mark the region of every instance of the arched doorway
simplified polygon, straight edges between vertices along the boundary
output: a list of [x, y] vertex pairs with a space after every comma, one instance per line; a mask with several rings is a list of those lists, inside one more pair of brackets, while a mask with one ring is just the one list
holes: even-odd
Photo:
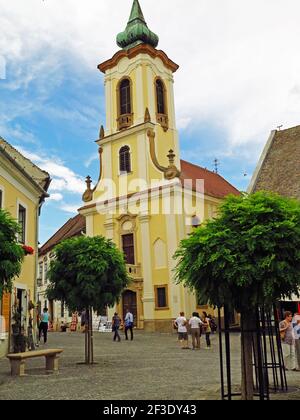
[[128, 290], [123, 293], [122, 298], [122, 300], [123, 318], [125, 317], [127, 309], [133, 314], [134, 318], [134, 326], [137, 326], [137, 296], [135, 292]]

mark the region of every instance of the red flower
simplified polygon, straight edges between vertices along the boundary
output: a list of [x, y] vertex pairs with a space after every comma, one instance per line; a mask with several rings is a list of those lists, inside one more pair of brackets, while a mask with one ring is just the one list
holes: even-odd
[[22, 245], [22, 247], [25, 253], [25, 255], [33, 255], [34, 253], [34, 249], [31, 247], [26, 245]]

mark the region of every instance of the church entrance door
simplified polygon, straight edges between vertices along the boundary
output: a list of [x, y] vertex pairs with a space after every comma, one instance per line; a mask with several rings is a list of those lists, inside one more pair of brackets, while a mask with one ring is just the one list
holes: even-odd
[[125, 318], [127, 309], [133, 314], [134, 318], [134, 326], [137, 326], [137, 296], [135, 292], [127, 290], [127, 291], [124, 292], [122, 296], [123, 308], [123, 319]]

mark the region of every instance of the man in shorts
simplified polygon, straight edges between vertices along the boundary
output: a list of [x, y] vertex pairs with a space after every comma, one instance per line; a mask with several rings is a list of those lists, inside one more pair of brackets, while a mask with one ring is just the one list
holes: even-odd
[[180, 341], [182, 350], [183, 349], [189, 349], [188, 342], [188, 341], [187, 320], [184, 315], [184, 312], [181, 312], [179, 317], [175, 320], [174, 324], [175, 326], [178, 330], [178, 340]]

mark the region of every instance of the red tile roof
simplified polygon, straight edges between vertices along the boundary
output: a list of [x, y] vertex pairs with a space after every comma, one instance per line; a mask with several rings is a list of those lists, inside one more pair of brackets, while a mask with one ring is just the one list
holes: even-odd
[[[193, 190], [195, 191], [204, 192], [205, 195], [211, 196], [217, 198], [223, 198], [230, 194], [240, 195], [240, 191], [239, 191], [227, 181], [223, 177], [216, 173], [208, 170], [196, 165], [183, 160], [181, 160], [181, 174], [180, 179], [183, 185], [185, 180], [192, 180]], [[196, 179], [204, 180], [204, 191], [196, 185]]]
[[69, 219], [47, 242], [39, 249], [39, 256], [44, 255], [50, 251], [58, 244], [64, 240], [77, 236], [81, 235], [82, 233], [86, 231], [86, 220], [84, 216], [79, 214], [73, 218]]

